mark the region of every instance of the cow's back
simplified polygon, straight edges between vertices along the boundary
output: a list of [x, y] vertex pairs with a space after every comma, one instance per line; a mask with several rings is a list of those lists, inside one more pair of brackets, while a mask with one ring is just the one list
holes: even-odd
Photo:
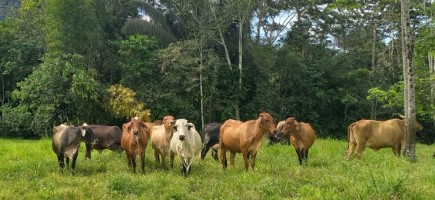
[[64, 131], [67, 126], [68, 125], [62, 124], [61, 125], [53, 127], [52, 144], [52, 148], [53, 150], [56, 154], [60, 154], [61, 152], [62, 145], [64, 136]]

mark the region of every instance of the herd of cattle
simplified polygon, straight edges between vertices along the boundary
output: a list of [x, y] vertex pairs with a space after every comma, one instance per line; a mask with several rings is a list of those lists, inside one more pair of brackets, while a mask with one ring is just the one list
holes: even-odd
[[[262, 112], [257, 119], [250, 120], [243, 122], [238, 120], [228, 119], [223, 124], [217, 123], [211, 123], [206, 125], [201, 135], [196, 130], [194, 124], [185, 119], [176, 119], [172, 116], [167, 116], [153, 123], [143, 121], [137, 117], [132, 118], [129, 122], [123, 124], [122, 130], [116, 126], [92, 125], [84, 124], [78, 127], [62, 124], [53, 128], [52, 147], [57, 156], [59, 167], [63, 170], [72, 159], [71, 169], [74, 173], [79, 147], [82, 140], [86, 145], [86, 158], [91, 158], [91, 151], [94, 149], [100, 152], [107, 148], [113, 151], [125, 151], [128, 167], [136, 173], [136, 156], [140, 157], [140, 165], [142, 173], [145, 173], [145, 150], [149, 142], [154, 150], [155, 161], [163, 168], [167, 170], [166, 157], [170, 156], [170, 166], [173, 167], [175, 154], [181, 162], [181, 173], [185, 175], [190, 173], [194, 156], [201, 152], [199, 159], [203, 159], [211, 147], [213, 158], [218, 161], [218, 149], [221, 148], [220, 159], [223, 170], [227, 167], [226, 151], [230, 151], [230, 164], [234, 166], [235, 154], [240, 152], [243, 156], [245, 170], [249, 170], [249, 163], [254, 170], [258, 148], [259, 149], [264, 136], [268, 137], [271, 142], [290, 143], [296, 151], [300, 165], [307, 163], [309, 150], [316, 138], [315, 132], [309, 123], [298, 122], [295, 117], [290, 117], [276, 124], [270, 113]], [[356, 156], [360, 159], [363, 149], [367, 147], [377, 150], [381, 148], [391, 147], [395, 155], [400, 155], [400, 151], [404, 141], [404, 119], [392, 119], [384, 121], [368, 120], [361, 119], [348, 126], [348, 141], [347, 158], [351, 157], [356, 146]], [[416, 131], [422, 130], [422, 126], [416, 121]]]

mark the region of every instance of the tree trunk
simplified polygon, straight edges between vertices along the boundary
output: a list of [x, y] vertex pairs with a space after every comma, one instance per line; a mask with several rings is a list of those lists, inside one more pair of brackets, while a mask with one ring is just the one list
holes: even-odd
[[404, 92], [405, 100], [404, 98], [405, 122], [405, 129], [404, 142], [403, 155], [410, 159], [412, 161], [416, 161], [416, 155], [415, 148], [416, 140], [415, 123], [416, 119], [415, 98], [415, 87], [414, 74], [413, 57], [412, 40], [410, 28], [409, 8], [410, 4], [410, 0], [401, 0], [401, 19], [402, 53], [402, 57], [404, 77]]
[[202, 42], [200, 43], [201, 47], [199, 48], [200, 64], [199, 62], [200, 66], [200, 78], [199, 76], [200, 82], [200, 102], [201, 120], [201, 129], [205, 128], [204, 127], [204, 103], [203, 86], [203, 55]]
[[[428, 57], [429, 67], [430, 77], [433, 77], [435, 74], [435, 57], [430, 53], [432, 52], [428, 52]], [[434, 105], [435, 105], [435, 82], [434, 80], [431, 84], [431, 104]], [[434, 128], [435, 126], [435, 113], [433, 113], [432, 115], [433, 123]]]

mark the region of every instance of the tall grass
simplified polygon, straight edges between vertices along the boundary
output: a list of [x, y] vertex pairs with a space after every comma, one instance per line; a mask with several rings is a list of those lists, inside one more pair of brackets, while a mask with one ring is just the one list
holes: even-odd
[[51, 148], [51, 139], [33, 140], [0, 139], [0, 199], [251, 199], [433, 199], [435, 195], [435, 158], [431, 157], [435, 150], [434, 146], [417, 144], [417, 163], [411, 163], [402, 157], [395, 157], [390, 149], [383, 149], [377, 152], [370, 149], [365, 150], [361, 160], [355, 159], [346, 160], [344, 156], [347, 145], [345, 141], [330, 139], [318, 139], [310, 150], [308, 166], [299, 166], [294, 148], [286, 145], [262, 146], [257, 155], [257, 164], [255, 170], [244, 171], [242, 156], [238, 153], [234, 167], [229, 166], [224, 172], [220, 164], [207, 155], [204, 161], [195, 160], [191, 175], [185, 178], [181, 174], [179, 161], [176, 157], [174, 168], [166, 170], [156, 166], [150, 145], [147, 149], [145, 175], [132, 173], [127, 167], [125, 155], [105, 150], [101, 155], [94, 150], [92, 160], [85, 160], [84, 155], [84, 147], [82, 143], [74, 177], [67, 169], [63, 175], [58, 166], [56, 157]]

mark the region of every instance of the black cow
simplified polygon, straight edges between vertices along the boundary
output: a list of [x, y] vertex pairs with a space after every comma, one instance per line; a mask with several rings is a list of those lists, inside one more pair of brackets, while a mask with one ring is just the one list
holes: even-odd
[[205, 126], [205, 127], [202, 134], [203, 138], [203, 142], [204, 144], [203, 148], [201, 152], [201, 160], [202, 158], [203, 160], [211, 146], [212, 147], [213, 147], [212, 153], [212, 157], [217, 161], [219, 160], [218, 157], [219, 137], [220, 128], [222, 124], [218, 123], [210, 123]]
[[121, 137], [122, 133], [120, 128], [117, 126], [94, 125], [89, 125], [92, 129], [94, 134], [98, 140], [98, 143], [94, 144], [90, 144], [86, 143], [86, 150], [85, 157], [89, 159], [91, 159], [91, 151], [94, 149], [100, 152], [101, 153], [104, 149], [108, 149], [114, 151], [122, 151], [121, 146]]
[[71, 164], [72, 174], [76, 173], [75, 172], [75, 165], [81, 141], [84, 141], [85, 143], [94, 144], [98, 142], [98, 140], [95, 136], [90, 126], [83, 124], [82, 126], [76, 127], [69, 125], [62, 124], [53, 128], [52, 149], [56, 153], [58, 160], [59, 165], [62, 171], [62, 173], [65, 166], [65, 160], [67, 167], [71, 158], [72, 160], [72, 166]]

